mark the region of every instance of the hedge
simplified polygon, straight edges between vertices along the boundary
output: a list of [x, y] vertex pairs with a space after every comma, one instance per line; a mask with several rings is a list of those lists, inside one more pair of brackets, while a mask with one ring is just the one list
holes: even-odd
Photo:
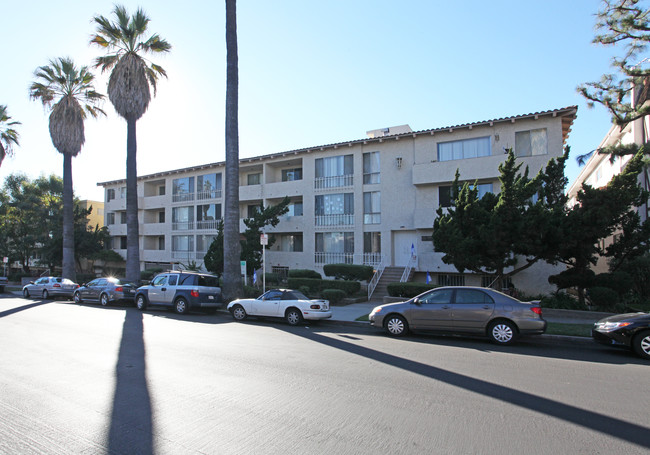
[[342, 290], [338, 289], [324, 289], [322, 292], [322, 298], [329, 300], [330, 304], [335, 304], [339, 302], [346, 297], [346, 292]]
[[374, 276], [374, 271], [373, 266], [353, 264], [327, 264], [323, 266], [324, 272], [326, 276], [333, 276], [338, 280], [361, 281], [368, 281]]
[[322, 276], [317, 272], [313, 270], [305, 269], [290, 269], [288, 272], [288, 278], [307, 278], [322, 279]]
[[388, 284], [387, 289], [389, 295], [393, 297], [400, 297], [411, 298], [416, 296], [422, 293], [440, 286], [436, 285], [432, 285], [423, 283], [411, 282], [397, 282]]
[[339, 289], [345, 292], [349, 295], [357, 293], [361, 287], [360, 283], [357, 281], [331, 280], [326, 280], [311, 278], [293, 278], [289, 277], [287, 281], [288, 287], [292, 289], [300, 289], [304, 286], [309, 287], [309, 293], [314, 294], [326, 289]]

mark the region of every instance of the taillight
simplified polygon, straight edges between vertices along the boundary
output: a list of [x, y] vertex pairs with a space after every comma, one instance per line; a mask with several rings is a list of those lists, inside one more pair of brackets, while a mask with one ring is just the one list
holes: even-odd
[[310, 309], [316, 310], [320, 309], [320, 305], [314, 304], [313, 303], [310, 307]]
[[119, 292], [123, 292], [123, 287], [119, 286], [121, 287], [117, 287], [116, 286], [115, 291]]
[[192, 295], [190, 296], [197, 298], [195, 297], [199, 297], [199, 291], [197, 289], [193, 289], [190, 294]]
[[532, 311], [537, 314], [541, 317], [542, 315], [542, 308], [540, 307], [531, 307], [531, 311]]
[[57, 283], [53, 285], [53, 287], [58, 288], [62, 287], [61, 286], [61, 285]]

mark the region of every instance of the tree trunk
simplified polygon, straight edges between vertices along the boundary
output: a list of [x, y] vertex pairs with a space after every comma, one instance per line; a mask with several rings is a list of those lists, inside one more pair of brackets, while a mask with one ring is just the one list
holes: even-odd
[[74, 222], [72, 168], [72, 154], [68, 153], [63, 153], [64, 160], [63, 173], [63, 237], [62, 266], [62, 277], [74, 281], [76, 280], [74, 250], [75, 250], [74, 237]]
[[129, 117], [127, 120], [127, 157], [126, 166], [127, 170], [126, 185], [126, 205], [127, 239], [126, 279], [137, 283], [140, 279], [139, 237], [138, 212], [137, 185], [137, 152], [136, 129], [136, 117]]
[[224, 296], [227, 302], [241, 295], [241, 287], [240, 264], [239, 199], [239, 160], [238, 137], [238, 65], [236, 15], [236, 0], [226, 0], [226, 31], [227, 65], [226, 108], [225, 143], [226, 153], [225, 196], [224, 227]]

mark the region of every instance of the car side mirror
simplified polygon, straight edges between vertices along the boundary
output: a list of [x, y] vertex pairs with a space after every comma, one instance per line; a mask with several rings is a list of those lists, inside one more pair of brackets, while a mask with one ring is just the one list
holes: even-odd
[[420, 300], [418, 298], [414, 298], [412, 302], [414, 304], [420, 306], [421, 304]]

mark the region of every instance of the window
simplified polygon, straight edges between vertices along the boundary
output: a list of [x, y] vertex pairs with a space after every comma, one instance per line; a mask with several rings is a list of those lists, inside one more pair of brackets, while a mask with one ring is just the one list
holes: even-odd
[[106, 202], [108, 202], [114, 199], [115, 199], [115, 189], [106, 189]]
[[125, 224], [127, 223], [127, 219], [126, 212], [120, 212], [120, 224]]
[[483, 304], [493, 304], [494, 300], [490, 296], [484, 292], [479, 290], [469, 289], [460, 289], [456, 291], [455, 303], [462, 304], [470, 304], [474, 303]]
[[282, 235], [280, 239], [280, 251], [291, 252], [303, 252], [303, 234], [292, 234], [290, 235]]
[[119, 190], [120, 198], [125, 200], [127, 191], [126, 192], [126, 187], [120, 187]]
[[163, 236], [159, 236], [158, 239], [158, 250], [165, 250], [165, 237]]
[[320, 264], [339, 263], [353, 264], [354, 242], [354, 232], [329, 232], [327, 233], [316, 233], [315, 236], [316, 247], [315, 262]]
[[106, 224], [109, 225], [114, 225], [115, 223], [115, 214], [114, 212], [110, 212], [106, 214]]
[[186, 177], [184, 178], [174, 179], [172, 183], [172, 202], [179, 202], [190, 201], [194, 200], [194, 177]]
[[353, 185], [353, 155], [344, 155], [325, 158], [319, 158], [315, 160], [315, 189], [340, 187]]
[[247, 218], [252, 218], [256, 215], [255, 214], [259, 213], [262, 207], [258, 204], [254, 205], [248, 205], [247, 208]]
[[381, 261], [381, 232], [364, 232], [364, 265], [378, 265]]
[[515, 152], [517, 157], [523, 157], [541, 155], [545, 155], [548, 153], [547, 148], [547, 133], [546, 129], [536, 129], [534, 130], [515, 132]]
[[469, 139], [447, 142], [438, 143], [437, 147], [438, 155], [438, 161], [443, 161], [464, 159], [482, 157], [491, 155], [491, 140], [489, 136], [479, 138]]
[[177, 284], [178, 276], [179, 275], [169, 275], [168, 278], [168, 285], [169, 285], [173, 286]]
[[259, 185], [261, 182], [261, 173], [254, 173], [252, 174], [248, 174], [247, 177], [247, 185]]
[[193, 229], [194, 227], [193, 207], [189, 206], [183, 207], [176, 207], [172, 208], [172, 230], [186, 230]]
[[172, 252], [194, 252], [194, 236], [190, 235], [173, 235], [172, 238]]
[[315, 196], [315, 204], [316, 226], [322, 226], [350, 225], [354, 224], [354, 193], [340, 193], [338, 194], [319, 195]]
[[166, 193], [166, 189], [165, 185], [162, 185], [158, 187], [158, 195], [160, 196], [164, 196]]
[[165, 223], [165, 210], [158, 212], [158, 223]]
[[364, 200], [364, 224], [381, 224], [381, 211], [380, 196], [380, 192], [363, 192]]
[[[451, 207], [455, 205], [455, 201], [452, 197], [452, 186], [439, 186], [439, 207]], [[493, 193], [493, 183], [487, 183], [485, 184], [478, 184], [477, 187], [479, 200], [488, 192]]]
[[363, 154], [363, 184], [376, 184], [380, 183], [380, 161], [379, 152], [368, 152]]
[[120, 236], [119, 239], [120, 245], [120, 249], [124, 249], [123, 250], [127, 249], [127, 237], [125, 236]]
[[452, 298], [453, 290], [449, 289], [444, 290], [435, 290], [428, 293], [418, 298], [421, 304], [446, 304], [450, 303]]
[[221, 204], [208, 204], [206, 205], [198, 205], [196, 208], [196, 213], [197, 229], [217, 229], [217, 222], [221, 217]]
[[290, 181], [302, 180], [302, 168], [295, 168], [293, 169], [284, 169], [281, 171], [282, 177], [281, 177], [283, 182]]
[[303, 202], [301, 201], [294, 201], [296, 202], [291, 202], [288, 206], [288, 212], [284, 215], [287, 216], [303, 216]]
[[207, 252], [210, 246], [214, 240], [218, 236], [214, 235], [196, 235], [196, 246], [197, 252], [201, 252], [203, 253]]
[[208, 199], [217, 198], [221, 197], [222, 183], [222, 173], [214, 173], [210, 174], [202, 175], [197, 177], [197, 199]]

